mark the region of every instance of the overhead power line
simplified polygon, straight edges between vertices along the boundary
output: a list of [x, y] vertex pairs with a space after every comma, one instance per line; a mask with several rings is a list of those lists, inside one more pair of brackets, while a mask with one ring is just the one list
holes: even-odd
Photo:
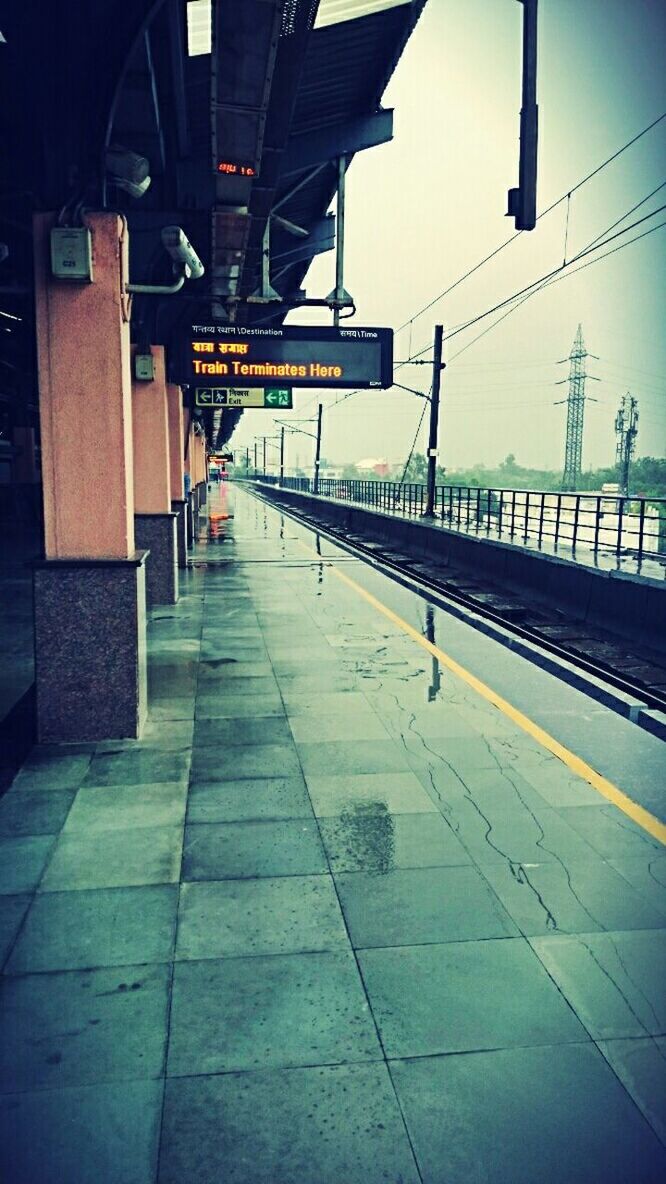
[[[664, 112], [618, 149], [609, 157], [580, 180], [570, 189], [563, 194], [537, 216], [537, 222], [565, 201], [570, 201], [571, 196], [612, 163], [621, 155], [666, 118], [666, 112]], [[437, 303], [517, 239], [524, 232], [518, 231], [505, 240], [414, 314], [403, 323], [395, 332], [399, 332], [408, 325], [412, 324]]]

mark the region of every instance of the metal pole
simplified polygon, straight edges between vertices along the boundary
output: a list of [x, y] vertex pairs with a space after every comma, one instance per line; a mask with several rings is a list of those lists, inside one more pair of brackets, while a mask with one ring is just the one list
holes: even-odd
[[266, 439], [265, 435], [262, 439], [263, 439], [263, 476], [266, 477]]
[[[338, 158], [338, 178], [336, 216], [336, 273], [335, 300], [342, 300], [346, 294], [344, 288], [344, 242], [345, 220], [345, 187], [346, 159], [344, 155]], [[334, 307], [334, 326], [339, 326], [340, 320], [340, 308]]]
[[257, 471], [257, 442], [255, 439], [254, 446], [254, 476], [256, 479]]
[[285, 446], [285, 429], [283, 425], [281, 428], [280, 447], [280, 486], [283, 486], [284, 482], [284, 468]]
[[318, 409], [317, 432], [316, 439], [316, 445], [314, 465], [314, 477], [313, 492], [317, 495], [319, 488], [319, 472], [321, 445], [322, 423], [322, 415], [323, 409], [322, 404], [318, 404]]
[[249, 452], [249, 447], [246, 447], [246, 477], [249, 476], [250, 459]]
[[434, 334], [433, 357], [433, 367], [428, 452], [427, 495], [424, 517], [434, 517], [434, 510], [437, 452], [439, 408], [442, 362], [443, 327], [436, 324]]

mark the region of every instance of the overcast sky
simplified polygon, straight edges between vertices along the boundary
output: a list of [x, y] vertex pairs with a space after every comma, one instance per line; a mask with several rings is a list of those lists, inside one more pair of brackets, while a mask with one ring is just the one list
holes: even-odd
[[[398, 327], [512, 233], [513, 221], [505, 217], [507, 188], [517, 184], [522, 6], [514, 0], [429, 0], [385, 95], [383, 105], [395, 107], [393, 142], [357, 155], [348, 171], [345, 284], [357, 303], [355, 324]], [[558, 469], [563, 464], [566, 408], [553, 405], [568, 389], [554, 384], [568, 374], [568, 366], [554, 364], [568, 354], [579, 321], [587, 347], [600, 361], [588, 360], [588, 371], [602, 379], [586, 389], [599, 402], [586, 404], [583, 468], [613, 464], [615, 444], [613, 424], [620, 397], [629, 389], [639, 400], [638, 455], [664, 455], [666, 448], [666, 228], [539, 292], [454, 360], [454, 356], [499, 314], [445, 342], [439, 460], [450, 470], [479, 462], [492, 466], [512, 452], [522, 464]], [[539, 7], [539, 209], [543, 210], [665, 110], [666, 6], [658, 0], [541, 0]], [[466, 282], [395, 336], [395, 360], [403, 360], [428, 343], [438, 320], [449, 331], [560, 264], [564, 256], [566, 201]], [[324, 407], [322, 454], [332, 463], [374, 456], [401, 463], [410, 449], [421, 411], [421, 400], [395, 389], [362, 393], [332, 407], [341, 392], [294, 392], [293, 418], [314, 413], [320, 397]], [[666, 179], [666, 120], [570, 198], [567, 255], [569, 259]], [[232, 440], [236, 447], [278, 430], [269, 412], [245, 412]], [[334, 285], [334, 254], [317, 258], [306, 278], [307, 295], [324, 296]], [[310, 465], [312, 444], [305, 436], [288, 437], [287, 465]], [[430, 385], [425, 366], [396, 371], [396, 380], [420, 390]], [[666, 203], [666, 186], [622, 224], [630, 223]], [[316, 323], [315, 316], [293, 312], [287, 323]], [[665, 220], [666, 210], [630, 234], [628, 238]], [[425, 418], [417, 447], [425, 450], [427, 427]]]

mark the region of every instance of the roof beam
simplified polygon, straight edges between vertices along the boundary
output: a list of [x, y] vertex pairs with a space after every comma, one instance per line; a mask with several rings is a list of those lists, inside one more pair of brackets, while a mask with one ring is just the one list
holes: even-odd
[[306, 133], [293, 138], [287, 146], [282, 167], [282, 177], [297, 173], [342, 156], [350, 156], [358, 151], [388, 142], [393, 138], [393, 109], [383, 109], [374, 114], [346, 121], [311, 133]]
[[185, 70], [184, 63], [186, 56], [183, 33], [184, 7], [180, 0], [170, 0], [168, 15], [173, 98], [174, 102], [178, 156], [182, 158], [189, 156], [189, 134], [185, 82]]

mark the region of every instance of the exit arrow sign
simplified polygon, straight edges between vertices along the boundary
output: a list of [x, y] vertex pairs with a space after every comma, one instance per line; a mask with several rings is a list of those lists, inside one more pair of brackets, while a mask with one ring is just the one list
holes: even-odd
[[291, 388], [266, 388], [265, 393], [265, 405], [269, 407], [275, 407], [291, 409], [293, 405]]

